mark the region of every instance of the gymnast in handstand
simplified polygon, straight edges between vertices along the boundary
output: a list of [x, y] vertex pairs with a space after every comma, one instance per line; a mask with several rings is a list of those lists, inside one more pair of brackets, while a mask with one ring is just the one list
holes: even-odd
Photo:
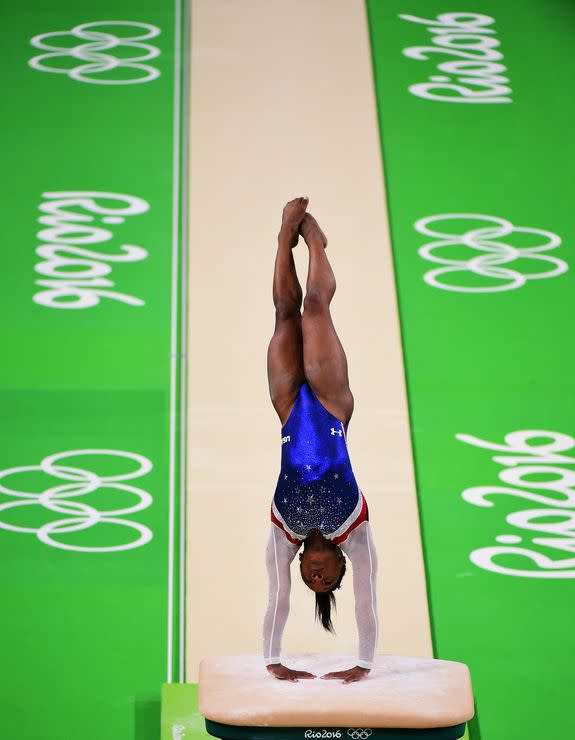
[[[352, 563], [356, 619], [359, 636], [359, 655], [356, 665], [346, 670], [326, 674], [321, 678], [340, 679], [346, 684], [364, 678], [372, 667], [377, 640], [376, 583], [377, 560], [368, 518], [367, 503], [354, 477], [347, 448], [347, 429], [355, 402], [349, 387], [347, 359], [331, 318], [329, 306], [336, 289], [336, 281], [326, 253], [327, 239], [314, 218], [307, 212], [308, 198], [296, 198], [284, 206], [273, 278], [273, 299], [275, 307], [275, 330], [268, 349], [267, 362], [270, 397], [281, 422], [281, 468], [271, 508], [271, 522], [266, 558], [269, 586], [269, 601], [264, 620], [264, 656], [267, 670], [280, 680], [315, 679], [312, 673], [290, 669], [281, 663], [280, 652], [282, 634], [288, 617], [290, 589], [290, 565], [299, 549], [299, 568], [302, 579], [315, 594], [315, 612], [325, 629], [332, 632], [331, 609], [335, 604], [335, 591], [341, 587], [346, 569], [346, 554]], [[292, 250], [298, 243], [299, 235], [303, 236], [309, 250], [309, 262], [303, 315], [300, 311], [303, 293], [297, 277]]]

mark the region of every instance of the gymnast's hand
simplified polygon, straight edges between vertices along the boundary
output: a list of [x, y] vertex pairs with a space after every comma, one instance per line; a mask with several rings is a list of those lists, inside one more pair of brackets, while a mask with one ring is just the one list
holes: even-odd
[[336, 672], [328, 673], [322, 676], [323, 679], [343, 679], [344, 684], [355, 682], [360, 680], [369, 674], [370, 669], [363, 668], [358, 666], [356, 666], [350, 669]]
[[315, 675], [308, 672], [289, 669], [280, 663], [272, 664], [267, 665], [267, 670], [279, 680], [286, 680], [296, 682], [301, 678], [306, 679], [312, 679], [317, 677]]

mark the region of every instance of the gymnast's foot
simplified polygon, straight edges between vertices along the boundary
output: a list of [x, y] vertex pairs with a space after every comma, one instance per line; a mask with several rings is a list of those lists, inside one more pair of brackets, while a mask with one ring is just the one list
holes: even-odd
[[305, 213], [299, 227], [299, 231], [309, 246], [313, 243], [318, 243], [325, 248], [327, 247], [327, 237], [319, 226], [317, 220], [309, 213]]
[[297, 245], [299, 237], [299, 230], [300, 224], [304, 216], [309, 200], [307, 196], [292, 199], [287, 203], [283, 210], [282, 217], [282, 222], [280, 230], [280, 237], [284, 235], [288, 238], [292, 249]]

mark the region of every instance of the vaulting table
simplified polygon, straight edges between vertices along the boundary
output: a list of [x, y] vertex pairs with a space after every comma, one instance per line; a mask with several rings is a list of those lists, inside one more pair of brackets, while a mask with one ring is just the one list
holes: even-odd
[[200, 664], [199, 687], [199, 707], [209, 734], [225, 740], [363, 740], [421, 738], [427, 740], [456, 740], [464, 735], [466, 721], [474, 716], [474, 704], [468, 667], [463, 663], [427, 658], [386, 655], [378, 655], [370, 674], [360, 681], [345, 685], [340, 681], [319, 678], [322, 674], [354, 666], [356, 656], [307, 654], [288, 655], [283, 658], [284, 666], [314, 673], [318, 679], [302, 679], [297, 682], [280, 681], [267, 672], [261, 655], [247, 655], [206, 658]]

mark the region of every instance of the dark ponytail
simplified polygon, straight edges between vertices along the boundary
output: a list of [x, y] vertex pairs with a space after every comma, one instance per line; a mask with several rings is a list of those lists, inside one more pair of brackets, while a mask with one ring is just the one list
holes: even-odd
[[331, 608], [336, 609], [336, 601], [334, 591], [339, 588], [344, 575], [346, 571], [346, 562], [344, 557], [340, 574], [337, 582], [333, 586], [331, 590], [327, 592], [316, 592], [315, 613], [316, 620], [320, 621], [325, 630], [335, 634], [331, 618]]

